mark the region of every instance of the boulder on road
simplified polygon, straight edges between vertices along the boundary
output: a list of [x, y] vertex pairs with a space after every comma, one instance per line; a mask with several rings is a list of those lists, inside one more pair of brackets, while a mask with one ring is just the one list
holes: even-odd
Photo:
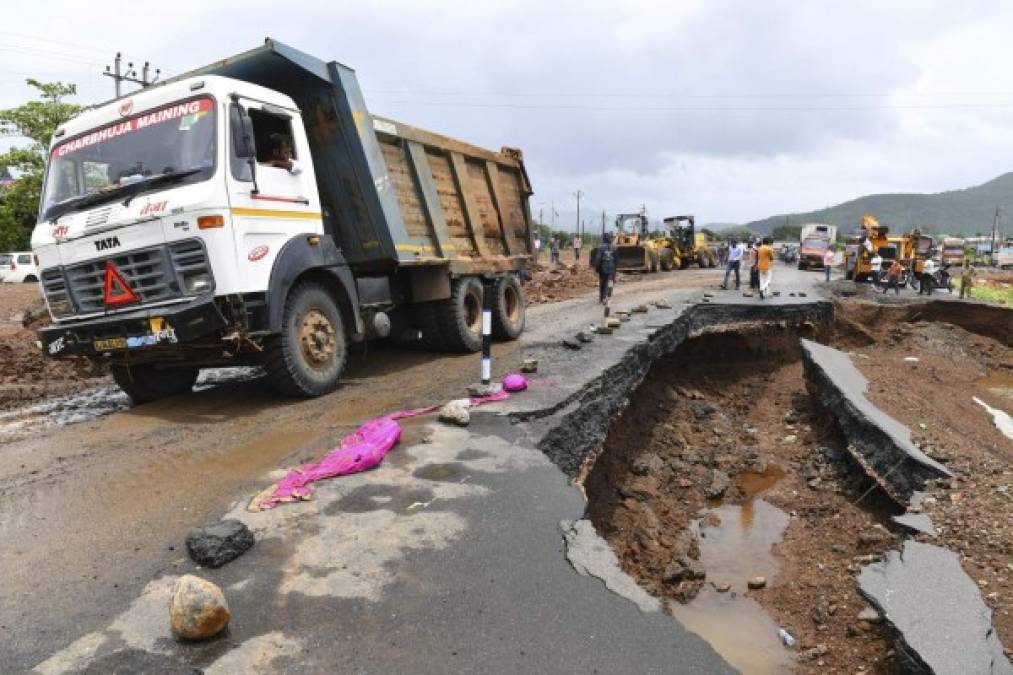
[[457, 399], [449, 402], [440, 408], [438, 415], [439, 421], [452, 424], [463, 427], [467, 426], [470, 422], [469, 401], [466, 399]]
[[222, 591], [217, 585], [193, 575], [183, 575], [174, 585], [170, 601], [170, 623], [173, 633], [181, 638], [189, 640], [199, 640], [208, 639], [218, 634], [229, 622], [230, 614], [226, 600]]
[[240, 556], [254, 545], [255, 537], [245, 524], [235, 519], [226, 519], [214, 524], [194, 529], [186, 537], [186, 545], [189, 555], [198, 565], [214, 568], [218, 568]]

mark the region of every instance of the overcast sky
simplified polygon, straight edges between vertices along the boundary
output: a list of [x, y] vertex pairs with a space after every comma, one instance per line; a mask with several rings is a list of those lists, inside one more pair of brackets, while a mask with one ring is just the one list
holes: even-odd
[[105, 100], [112, 95], [112, 82], [100, 74], [117, 49], [136, 62], [147, 59], [171, 76], [255, 45], [268, 35], [326, 60], [338, 60], [356, 69], [371, 111], [491, 148], [507, 145], [523, 148], [535, 191], [531, 209], [549, 219], [553, 201], [561, 226], [572, 227], [576, 190], [586, 193], [582, 205], [600, 223], [601, 212], [633, 211], [645, 203], [652, 218], [693, 212], [700, 222], [743, 222], [785, 212], [818, 208], [873, 192], [931, 192], [980, 184], [1013, 167], [1013, 2], [858, 1], [764, 2], [747, 0], [591, 2], [512, 0], [508, 2], [342, 2], [242, 2], [220, 7], [205, 1], [104, 5], [76, 2], [21, 3], [0, 28], [0, 108], [18, 104], [29, 92], [20, 82], [27, 76], [75, 82], [82, 102]]

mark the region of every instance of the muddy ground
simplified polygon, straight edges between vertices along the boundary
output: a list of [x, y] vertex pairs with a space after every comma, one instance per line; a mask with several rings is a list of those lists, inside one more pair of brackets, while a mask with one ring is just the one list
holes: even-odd
[[65, 394], [111, 382], [105, 375], [81, 364], [62, 362], [44, 358], [37, 345], [37, 337], [34, 329], [44, 324], [47, 320], [35, 318], [42, 314], [41, 298], [37, 284], [0, 284], [0, 365], [0, 410], [6, 410], [51, 396]]
[[[1009, 316], [962, 310], [965, 305], [944, 303], [919, 309], [851, 301], [838, 305], [839, 323], [831, 330], [771, 328], [749, 334], [717, 334], [693, 339], [655, 366], [618, 419], [585, 482], [591, 519], [617, 552], [625, 569], [653, 594], [679, 602], [731, 609], [708, 638], [715, 645], [725, 632], [775, 631], [783, 627], [799, 641], [791, 655], [798, 673], [894, 672], [896, 666], [884, 626], [858, 619], [866, 604], [857, 592], [854, 578], [859, 568], [898, 543], [903, 533], [888, 517], [901, 512], [846, 459], [844, 439], [824, 411], [815, 408], [805, 388], [798, 344], [800, 334], [847, 349], [870, 381], [870, 399], [913, 429], [916, 442], [955, 472], [956, 480], [932, 487], [925, 508], [942, 533], [932, 542], [961, 552], [964, 569], [979, 583], [1004, 646], [1013, 647], [1013, 524], [1007, 516], [1013, 499], [1013, 444], [995, 428], [989, 415], [971, 400], [972, 395], [1009, 411], [1013, 390]], [[745, 530], [742, 547], [747, 550], [750, 538], [772, 537], [756, 515], [773, 506], [788, 514], [782, 540], [773, 549], [779, 568], [763, 589], [748, 590], [747, 579], [768, 572], [761, 561], [727, 560], [707, 571], [701, 551], [731, 536], [719, 513]], [[755, 647], [741, 639], [721, 653], [748, 672], [782, 672], [779, 655], [740, 653]], [[749, 598], [758, 602], [774, 622], [749, 622]], [[782, 649], [773, 634], [759, 650]], [[682, 605], [672, 605], [678, 618]]]

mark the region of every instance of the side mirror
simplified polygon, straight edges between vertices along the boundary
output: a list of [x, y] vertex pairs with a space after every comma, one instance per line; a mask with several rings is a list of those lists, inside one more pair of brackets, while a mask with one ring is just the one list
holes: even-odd
[[250, 160], [256, 158], [256, 148], [252, 120], [243, 108], [235, 102], [231, 108], [230, 121], [232, 140], [234, 152], [237, 158]]

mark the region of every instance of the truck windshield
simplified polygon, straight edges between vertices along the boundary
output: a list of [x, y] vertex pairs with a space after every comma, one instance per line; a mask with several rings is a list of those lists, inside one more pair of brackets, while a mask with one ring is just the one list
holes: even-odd
[[47, 220], [78, 207], [116, 198], [126, 192], [132, 194], [172, 181], [190, 183], [209, 179], [214, 172], [215, 158], [215, 110], [212, 98], [202, 97], [156, 109], [97, 129], [54, 146], [48, 163], [41, 218]]
[[829, 240], [820, 238], [806, 238], [802, 243], [802, 247], [806, 248], [825, 249], [829, 246]]

